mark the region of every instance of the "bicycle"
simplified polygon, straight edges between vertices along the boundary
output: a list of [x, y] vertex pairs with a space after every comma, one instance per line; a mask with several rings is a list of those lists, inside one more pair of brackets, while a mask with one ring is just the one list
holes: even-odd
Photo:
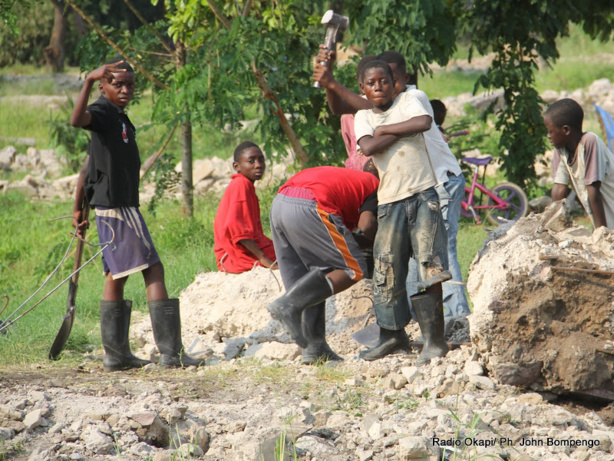
[[[487, 210], [486, 218], [492, 223], [498, 225], [511, 221], [515, 221], [527, 215], [528, 211], [528, 200], [522, 188], [515, 184], [510, 182], [502, 182], [489, 189], [483, 185], [487, 165], [491, 163], [492, 156], [481, 158], [464, 157], [461, 161], [473, 165], [473, 175], [471, 187], [465, 187], [465, 198], [462, 202], [461, 215], [468, 218], [473, 218], [478, 225], [483, 224], [480, 215], [480, 210]], [[482, 181], [478, 183], [478, 173], [480, 165], [484, 167], [484, 173], [482, 177]], [[480, 200], [478, 204], [474, 204], [475, 194], [476, 188], [481, 192]], [[488, 197], [488, 203], [482, 206], [482, 202], [485, 197]]]

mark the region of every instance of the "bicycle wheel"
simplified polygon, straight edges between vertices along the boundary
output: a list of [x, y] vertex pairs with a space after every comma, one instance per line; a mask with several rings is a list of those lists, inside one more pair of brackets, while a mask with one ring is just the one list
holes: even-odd
[[[515, 221], [527, 215], [528, 211], [528, 200], [523, 190], [516, 184], [508, 182], [504, 182], [496, 185], [491, 190], [496, 196], [504, 200], [508, 205], [506, 209], [490, 209], [487, 215], [487, 219], [491, 222], [498, 225], [511, 221]], [[488, 206], [497, 206], [493, 199], [489, 197], [488, 202]]]

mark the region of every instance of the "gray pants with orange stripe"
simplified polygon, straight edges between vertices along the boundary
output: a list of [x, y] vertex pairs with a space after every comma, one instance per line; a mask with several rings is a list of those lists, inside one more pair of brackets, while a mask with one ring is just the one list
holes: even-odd
[[316, 201], [277, 194], [272, 204], [270, 215], [272, 238], [281, 275], [285, 288], [288, 289], [298, 280], [313, 269], [318, 269], [326, 273], [338, 269], [345, 271], [352, 280], [359, 281], [367, 272], [366, 262], [351, 232], [343, 223], [339, 216], [330, 214], [319, 208]]

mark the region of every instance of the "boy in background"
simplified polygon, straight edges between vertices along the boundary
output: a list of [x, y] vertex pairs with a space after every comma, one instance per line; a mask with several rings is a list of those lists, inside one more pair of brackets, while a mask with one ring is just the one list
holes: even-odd
[[550, 105], [544, 114], [544, 123], [547, 129], [547, 136], [554, 148], [553, 165], [553, 173], [554, 183], [551, 195], [554, 201], [563, 199], [570, 193], [570, 184], [590, 218], [594, 229], [604, 226], [614, 230], [614, 156], [600, 137], [593, 132], [582, 132], [583, 118], [583, 110], [577, 102], [566, 97]]
[[440, 99], [434, 99], [429, 101], [433, 111], [433, 115], [434, 121], [437, 127], [441, 133], [445, 135], [445, 130], [443, 127], [447, 113], [447, 109], [445, 105]]
[[444, 324], [442, 300], [442, 282], [451, 278], [448, 268], [447, 253], [447, 237], [439, 206], [439, 200], [435, 186], [437, 182], [422, 132], [431, 129], [432, 119], [414, 96], [405, 92], [396, 97], [393, 74], [387, 63], [375, 60], [363, 67], [361, 90], [372, 104], [374, 109], [358, 111], [355, 118], [355, 134], [363, 155], [372, 156], [379, 174], [380, 184], [378, 191], [378, 229], [374, 244], [375, 269], [373, 278], [375, 311], [380, 331], [378, 343], [372, 348], [361, 352], [360, 357], [366, 360], [376, 360], [398, 350], [407, 350], [410, 342], [404, 329], [411, 319], [406, 287], [409, 260], [412, 256], [419, 262], [419, 280], [416, 288], [422, 292], [411, 298], [424, 340], [424, 348], [417, 361], [419, 365], [429, 362], [431, 358], [446, 355], [448, 348], [444, 340]]
[[255, 181], [261, 179], [266, 169], [264, 154], [256, 144], [250, 141], [245, 141], [238, 145], [234, 152], [233, 166], [236, 171], [221, 200], [214, 222], [214, 250], [219, 271], [233, 273], [240, 273], [248, 271], [258, 264], [268, 268], [277, 269], [275, 253], [272, 240], [265, 236], [262, 228], [259, 204], [254, 185]]
[[324, 166], [304, 170], [294, 175], [279, 189], [271, 208], [271, 227], [282, 280], [287, 291], [267, 307], [272, 316], [281, 321], [294, 340], [302, 349], [302, 363], [307, 364], [341, 359], [327, 344], [325, 334], [325, 299], [348, 288], [365, 276], [368, 268], [360, 249], [372, 246], [377, 224], [376, 220], [378, 180], [373, 174], [342, 168]]
[[[185, 354], [181, 338], [181, 326], [178, 299], [169, 299], [164, 278], [164, 269], [139, 209], [139, 178], [140, 160], [135, 128], [124, 111], [134, 95], [135, 74], [131, 66], [124, 61], [114, 61], [88, 73], [70, 118], [71, 125], [89, 130], [92, 134], [86, 162], [79, 176], [73, 213], [75, 223], [81, 222], [85, 200], [95, 210], [99, 241], [114, 241], [103, 252], [103, 269], [106, 277], [100, 308], [101, 336], [105, 354], [103, 362], [105, 372], [142, 367], [150, 362], [135, 357], [131, 352], [128, 339], [132, 302], [124, 299], [124, 288], [129, 274], [141, 272], [144, 278], [155, 341], [160, 353], [159, 364], [163, 367], [201, 366], [205, 360], [195, 360]], [[96, 81], [101, 95], [93, 104], [88, 105], [89, 96]]]

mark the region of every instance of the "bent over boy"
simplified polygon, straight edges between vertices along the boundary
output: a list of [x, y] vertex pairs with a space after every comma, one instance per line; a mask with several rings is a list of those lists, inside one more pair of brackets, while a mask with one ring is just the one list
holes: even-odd
[[325, 341], [325, 299], [348, 288], [361, 279], [367, 272], [367, 266], [360, 246], [369, 247], [372, 243], [376, 228], [375, 212], [377, 207], [376, 194], [379, 180], [370, 173], [341, 168], [324, 166], [304, 170], [296, 174], [281, 187], [272, 204], [270, 215], [272, 235], [279, 266], [286, 293], [271, 303], [267, 308], [273, 317], [281, 321], [297, 344], [302, 348], [302, 361], [306, 364], [330, 360], [340, 360]]

